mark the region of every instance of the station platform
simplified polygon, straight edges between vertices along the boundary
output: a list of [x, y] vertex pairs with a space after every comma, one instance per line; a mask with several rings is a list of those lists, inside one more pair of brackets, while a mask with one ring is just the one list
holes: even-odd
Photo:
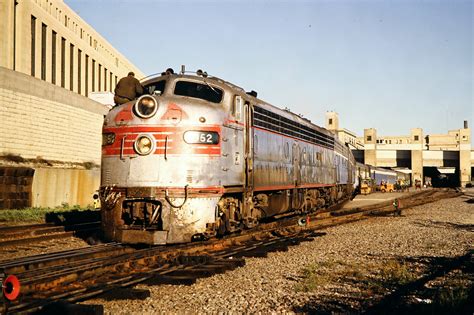
[[[358, 195], [351, 201], [345, 203], [342, 209], [350, 209], [367, 206], [396, 199], [402, 197], [407, 196], [415, 192], [414, 187], [407, 192], [386, 192], [384, 193], [380, 192], [376, 192], [366, 195]], [[426, 190], [430, 188], [424, 188], [422, 190]], [[415, 190], [419, 192], [420, 190]]]

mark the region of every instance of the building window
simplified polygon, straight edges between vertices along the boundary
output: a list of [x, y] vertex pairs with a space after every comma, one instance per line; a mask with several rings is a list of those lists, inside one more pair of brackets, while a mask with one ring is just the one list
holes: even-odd
[[73, 72], [74, 67], [73, 63], [74, 57], [74, 45], [72, 44], [70, 44], [70, 59], [69, 57], [70, 65], [70, 85], [70, 90], [73, 91], [73, 83], [74, 79]]
[[66, 39], [62, 37], [61, 42], [61, 87], [65, 88], [65, 53]]
[[36, 28], [36, 16], [35, 18], [32, 14], [31, 19], [31, 75], [34, 76], [35, 76], [35, 48]]
[[108, 72], [106, 68], [104, 68], [104, 91], [107, 91], [107, 72]]
[[64, 17], [64, 23], [65, 27], [68, 27], [68, 18], [66, 14]]
[[47, 37], [46, 39], [47, 33], [46, 35], [47, 27], [44, 23], [42, 23], [42, 27], [41, 44], [41, 78], [42, 80], [46, 80], [46, 43]]
[[91, 90], [93, 93], [95, 90], [95, 70], [96, 62], [93, 58], [92, 63], [92, 70], [91, 77], [92, 81]]
[[88, 94], [89, 88], [88, 86], [89, 80], [89, 57], [86, 53], [85, 60], [85, 95], [87, 98]]
[[419, 141], [419, 136], [417, 135], [414, 136], [414, 141]]
[[98, 91], [101, 91], [101, 77], [102, 67], [100, 63], [98, 66]]
[[54, 84], [56, 84], [56, 43], [57, 33], [54, 31], [52, 31], [52, 53], [51, 68], [52, 72], [51, 77], [51, 82]]
[[115, 76], [115, 85], [113, 86], [117, 86], [118, 78], [119, 77]]
[[82, 52], [79, 48], [78, 51], [78, 94], [81, 94], [82, 90], [82, 71], [81, 67], [82, 63], [81, 61], [82, 57]]
[[332, 125], [332, 118], [330, 118], [329, 121], [329, 125]]
[[110, 80], [109, 78], [110, 85], [110, 89], [108, 90], [112, 91], [112, 84], [113, 74], [114, 73], [110, 72]]
[[367, 137], [367, 141], [372, 141], [372, 137], [370, 135], [368, 136]]

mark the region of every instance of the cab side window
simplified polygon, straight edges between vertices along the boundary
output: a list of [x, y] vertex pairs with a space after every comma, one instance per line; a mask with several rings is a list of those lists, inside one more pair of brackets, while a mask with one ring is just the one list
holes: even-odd
[[237, 95], [235, 95], [233, 105], [231, 109], [232, 115], [234, 116], [235, 120], [240, 121], [241, 119], [242, 114], [243, 100], [241, 96]]
[[144, 90], [145, 94], [151, 94], [149, 95], [159, 94], [163, 94], [164, 88], [165, 90], [166, 80], [162, 80], [160, 81], [148, 84], [144, 86]]

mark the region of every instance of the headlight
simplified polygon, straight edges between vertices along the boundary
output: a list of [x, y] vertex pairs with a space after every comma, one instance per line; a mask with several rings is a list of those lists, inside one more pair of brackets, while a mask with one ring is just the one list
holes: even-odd
[[154, 146], [154, 142], [152, 138], [150, 136], [146, 135], [139, 135], [134, 144], [134, 148], [136, 152], [140, 155], [146, 155], [150, 154], [153, 150]]
[[219, 135], [217, 132], [209, 131], [186, 131], [184, 134], [184, 141], [189, 144], [210, 144], [210, 145], [219, 143]]
[[115, 134], [113, 133], [103, 133], [102, 136], [102, 146], [110, 145], [114, 143], [115, 139]]
[[157, 102], [152, 96], [148, 95], [144, 95], [139, 98], [136, 102], [134, 106], [135, 113], [140, 117], [145, 118], [149, 118], [151, 117], [157, 112], [158, 108], [158, 104]]

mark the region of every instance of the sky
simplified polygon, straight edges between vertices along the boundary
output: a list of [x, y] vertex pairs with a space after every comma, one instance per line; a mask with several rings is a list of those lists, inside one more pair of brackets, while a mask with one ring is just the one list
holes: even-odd
[[147, 75], [161, 72], [170, 66], [178, 71], [183, 63], [187, 70], [202, 69], [213, 75], [240, 86], [248, 91], [256, 90], [259, 98], [281, 108], [287, 107], [317, 124], [324, 126], [326, 111], [335, 111], [339, 114], [340, 128], [346, 128], [361, 136], [365, 128], [377, 128], [377, 135], [408, 135], [411, 128], [423, 128], [424, 134], [445, 134], [449, 130], [463, 128], [463, 121], [468, 119], [470, 128], [474, 131], [474, 59], [473, 55], [474, 1], [468, 0], [432, 1], [428, 0], [366, 1], [307, 1], [217, 0], [211, 1], [189, 0], [126, 0], [63, 0], [67, 4], [129, 60]]

